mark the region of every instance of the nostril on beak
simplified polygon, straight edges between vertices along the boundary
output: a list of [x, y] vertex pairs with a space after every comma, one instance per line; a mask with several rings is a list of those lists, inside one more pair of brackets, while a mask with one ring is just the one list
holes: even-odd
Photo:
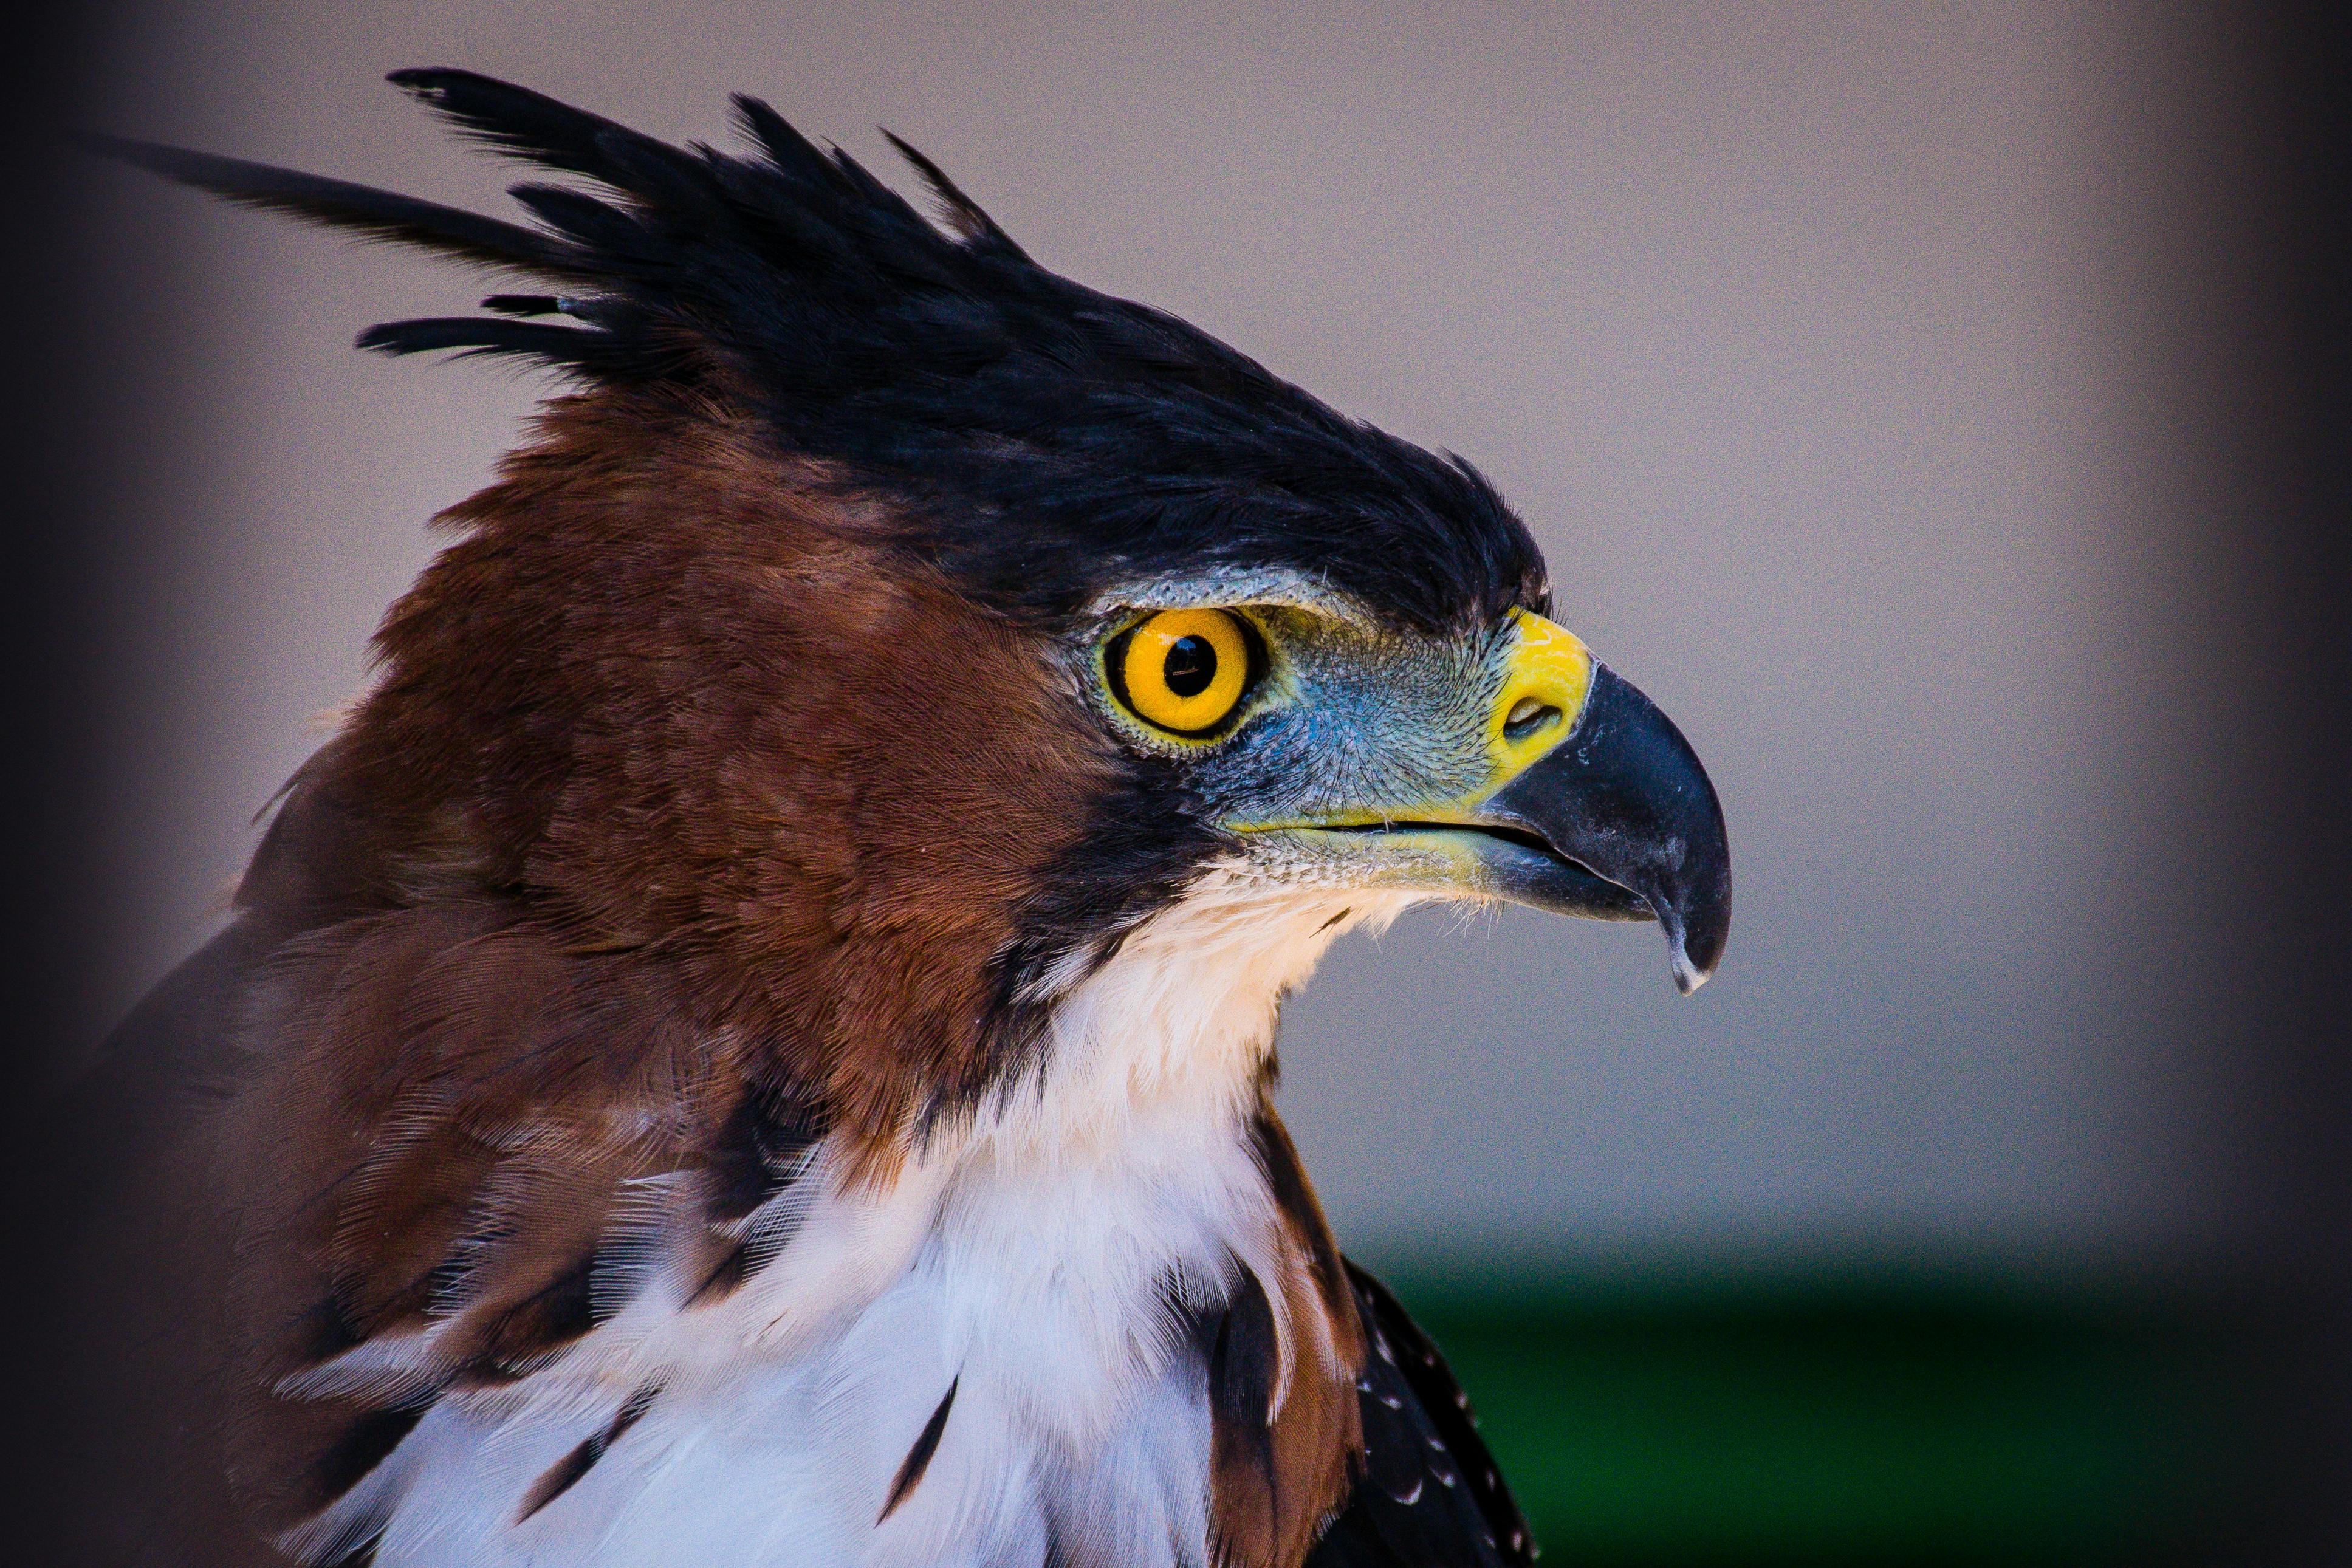
[[1560, 717], [1560, 709], [1534, 696], [1526, 696], [1518, 700], [1507, 716], [1504, 727], [1506, 737], [1514, 741], [1523, 738]]

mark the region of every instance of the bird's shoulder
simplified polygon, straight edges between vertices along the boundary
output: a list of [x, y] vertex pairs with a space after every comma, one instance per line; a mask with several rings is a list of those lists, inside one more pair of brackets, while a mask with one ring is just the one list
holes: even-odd
[[1345, 1267], [1364, 1327], [1367, 1349], [1359, 1383], [1364, 1445], [1363, 1470], [1348, 1499], [1307, 1558], [1307, 1568], [1528, 1568], [1536, 1555], [1530, 1531], [1478, 1431], [1469, 1401], [1437, 1348], [1381, 1281], [1350, 1260]]
[[119, 1032], [89, 1092], [126, 1130], [168, 1127], [177, 1150], [142, 1150], [143, 1171], [123, 1182], [122, 1234], [153, 1234], [164, 1207], [194, 1218], [157, 1241], [180, 1250], [178, 1297], [155, 1296], [153, 1335], [202, 1320], [216, 1343], [200, 1348], [202, 1384], [179, 1368], [240, 1491], [234, 1511], [304, 1556], [333, 1554], [316, 1525], [361, 1540], [373, 1526], [371, 1474], [443, 1401], [519, 1386], [652, 1288], [705, 1303], [728, 1300], [775, 1245], [782, 1196], [826, 1131], [819, 1115], [719, 1036], [697, 1029], [652, 969], [592, 952], [508, 904], [485, 900], [383, 912], [289, 935], [249, 915], [166, 982]]

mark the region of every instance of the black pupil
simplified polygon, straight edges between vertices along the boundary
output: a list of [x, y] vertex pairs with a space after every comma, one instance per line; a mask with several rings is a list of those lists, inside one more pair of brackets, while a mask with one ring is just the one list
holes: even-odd
[[1179, 640], [1169, 649], [1163, 669], [1163, 676], [1170, 690], [1179, 697], [1191, 698], [1206, 690], [1215, 676], [1217, 666], [1217, 654], [1213, 645], [1204, 638], [1191, 634]]

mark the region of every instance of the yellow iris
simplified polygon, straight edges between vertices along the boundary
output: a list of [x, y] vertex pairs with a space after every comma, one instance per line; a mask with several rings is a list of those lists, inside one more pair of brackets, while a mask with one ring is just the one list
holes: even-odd
[[1241, 620], [1228, 611], [1188, 608], [1158, 612], [1134, 628], [1119, 654], [1119, 673], [1129, 706], [1144, 720], [1175, 733], [1196, 733], [1209, 729], [1230, 715], [1242, 696], [1249, 676], [1249, 645]]

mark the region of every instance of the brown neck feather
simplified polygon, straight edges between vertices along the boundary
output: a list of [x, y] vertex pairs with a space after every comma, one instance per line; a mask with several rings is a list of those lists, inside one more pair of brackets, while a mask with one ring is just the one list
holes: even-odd
[[1118, 763], [1056, 683], [1039, 639], [974, 608], [926, 570], [889, 552], [878, 503], [846, 492], [816, 465], [776, 452], [751, 419], [698, 398], [609, 392], [557, 403], [492, 486], [440, 519], [461, 533], [389, 615], [376, 640], [383, 673], [341, 736], [301, 774], [243, 896], [258, 913], [306, 926], [341, 915], [486, 898], [510, 906], [568, 954], [630, 954], [664, 970], [690, 1023], [756, 1041], [770, 1071], [822, 1096], [833, 1116], [869, 1138], [899, 1137], [919, 1092], [985, 1079], [986, 964], [1006, 946], [1043, 867], [1071, 843]]

